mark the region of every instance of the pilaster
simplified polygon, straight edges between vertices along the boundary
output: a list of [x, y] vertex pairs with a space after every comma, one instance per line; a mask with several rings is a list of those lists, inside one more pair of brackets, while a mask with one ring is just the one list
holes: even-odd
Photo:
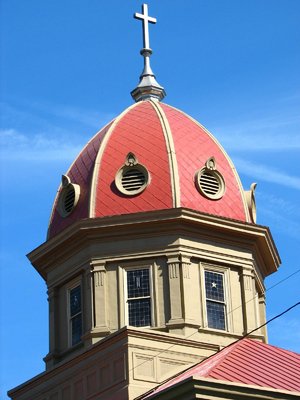
[[247, 268], [243, 268], [240, 275], [240, 276], [243, 310], [244, 330], [244, 334], [247, 333], [258, 327], [257, 308], [257, 294], [254, 289], [255, 289], [254, 275], [252, 269]]
[[56, 354], [58, 345], [57, 340], [57, 334], [58, 336], [57, 328], [57, 324], [56, 320], [57, 318], [57, 314], [56, 310], [58, 301], [57, 296], [58, 298], [58, 291], [56, 287], [49, 287], [47, 292], [48, 296], [49, 314], [49, 352], [44, 359], [47, 369], [54, 365], [54, 355]]
[[178, 255], [168, 258], [167, 265], [168, 263], [169, 282], [170, 304], [171, 317], [167, 324], [168, 328], [182, 328], [184, 323], [184, 315], [183, 292], [181, 282], [182, 271], [180, 267], [181, 267], [181, 262], [179, 258], [181, 256]]
[[93, 338], [105, 336], [111, 332], [108, 326], [108, 317], [107, 312], [108, 308], [107, 301], [107, 281], [106, 270], [104, 261], [95, 261], [95, 260], [91, 262], [91, 278], [92, 300], [93, 318], [93, 322], [91, 332], [92, 339]]
[[168, 328], [174, 330], [181, 329], [187, 326], [197, 326], [193, 318], [193, 299], [191, 295], [191, 266], [190, 257], [183, 254], [179, 254], [168, 258], [169, 286], [170, 300], [171, 318], [166, 324]]
[[[266, 297], [264, 293], [263, 293], [261, 294], [260, 294], [258, 299], [259, 307], [259, 316], [260, 318], [259, 325], [261, 325], [265, 323], [267, 319], [266, 318]], [[267, 327], [265, 326], [261, 328], [261, 332], [264, 336], [265, 337], [265, 341], [268, 342]]]

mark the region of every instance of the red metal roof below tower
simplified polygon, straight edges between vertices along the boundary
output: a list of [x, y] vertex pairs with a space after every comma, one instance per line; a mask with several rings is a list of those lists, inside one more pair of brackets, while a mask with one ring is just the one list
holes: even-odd
[[165, 383], [155, 389], [143, 398], [154, 398], [156, 394], [173, 386], [193, 376], [198, 377], [210, 378], [222, 381], [241, 383], [247, 385], [252, 385], [295, 392], [300, 392], [300, 354], [299, 354], [254, 340], [249, 339], [245, 339], [235, 343], [189, 369], [173, 378], [171, 378]]

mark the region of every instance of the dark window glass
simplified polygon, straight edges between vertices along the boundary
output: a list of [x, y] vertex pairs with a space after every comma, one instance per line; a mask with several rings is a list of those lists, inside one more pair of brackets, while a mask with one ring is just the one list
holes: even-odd
[[151, 326], [151, 309], [150, 286], [150, 273], [149, 269], [141, 269], [139, 270], [131, 270], [127, 271], [127, 283], [128, 321], [129, 325], [138, 327], [147, 326]]
[[82, 318], [81, 295], [81, 287], [80, 285], [71, 289], [69, 293], [70, 309], [70, 313], [71, 345], [73, 346], [81, 341], [82, 331]]
[[81, 286], [78, 286], [70, 290], [70, 313], [71, 317], [81, 312]]
[[225, 305], [224, 282], [224, 275], [221, 273], [213, 272], [209, 271], [205, 271], [205, 283], [206, 299], [207, 319], [208, 327], [222, 330], [226, 330], [226, 309]]
[[205, 282], [206, 294], [206, 298], [211, 300], [215, 300], [219, 301], [224, 302], [224, 295], [223, 278], [223, 274], [207, 271], [205, 271]]
[[207, 314], [208, 326], [211, 328], [217, 329], [224, 330], [226, 329], [225, 318], [225, 305], [221, 303], [214, 302], [207, 300], [206, 305], [207, 303]]
[[129, 300], [128, 303], [129, 325], [137, 327], [150, 326], [151, 324], [151, 303], [150, 298], [145, 298], [147, 299], [143, 299]]
[[137, 270], [127, 271], [127, 280], [128, 298], [132, 298], [150, 296], [149, 272], [149, 269], [140, 269], [142, 270]]
[[72, 318], [71, 322], [72, 336], [72, 346], [80, 342], [81, 341], [82, 331], [82, 315], [81, 313], [76, 316]]

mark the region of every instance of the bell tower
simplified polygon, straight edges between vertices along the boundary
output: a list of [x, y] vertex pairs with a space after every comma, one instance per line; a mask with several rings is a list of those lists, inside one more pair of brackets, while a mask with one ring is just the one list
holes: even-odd
[[[46, 371], [10, 392], [11, 398], [16, 400], [93, 399], [134, 399], [174, 374], [207, 357], [263, 324], [265, 320], [265, 297], [264, 278], [278, 269], [280, 259], [268, 228], [256, 224], [255, 185], [245, 192], [233, 163], [216, 139], [199, 123], [181, 111], [162, 103], [165, 91], [157, 82], [151, 68], [148, 22], [155, 23], [156, 19], [149, 17], [147, 5], [143, 5], [143, 13], [134, 16], [143, 21], [144, 48], [140, 51], [144, 59], [144, 67], [138, 86], [132, 92], [135, 103], [99, 131], [86, 145], [63, 177], [53, 205], [46, 241], [27, 256], [47, 284], [49, 304], [49, 353], [45, 356]], [[264, 327], [249, 336], [266, 343], [267, 333]]]

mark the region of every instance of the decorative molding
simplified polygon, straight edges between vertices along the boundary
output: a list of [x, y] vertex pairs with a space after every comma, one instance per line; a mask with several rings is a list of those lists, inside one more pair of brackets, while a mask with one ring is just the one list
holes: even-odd
[[251, 291], [252, 291], [252, 281], [253, 277], [248, 275], [243, 275], [244, 283], [244, 290]]
[[[280, 263], [280, 259], [269, 229], [262, 226], [205, 214], [184, 208], [163, 210], [116, 216], [84, 219], [75, 223], [56, 236], [46, 242], [30, 253], [28, 257], [36, 269], [46, 281], [49, 271], [57, 267], [58, 259], [61, 265], [76, 252], [82, 251], [83, 246], [89, 243], [91, 247], [102, 240], [113, 242], [117, 236], [119, 240], [138, 237], [136, 235], [143, 235], [145, 241], [153, 237], [154, 231], [162, 236], [175, 231], [179, 235], [190, 233], [198, 240], [202, 240], [204, 234], [207, 233], [207, 239], [211, 240], [220, 239], [221, 243], [229, 243], [247, 247], [253, 254], [253, 258], [257, 260], [262, 278], [276, 271]], [[104, 248], [98, 256], [106, 257]], [[167, 250], [173, 251], [175, 246], [170, 245]], [[149, 256], [149, 250], [143, 257]]]
[[253, 291], [253, 285], [252, 285], [254, 278], [255, 280], [252, 267], [251, 269], [243, 267], [241, 271], [240, 272], [240, 280], [242, 287], [245, 291]]
[[171, 309], [171, 316], [169, 320], [166, 324], [167, 328], [172, 329], [182, 329], [188, 325], [189, 321], [187, 320], [189, 313], [189, 304], [188, 300], [190, 283], [189, 281], [190, 277], [190, 257], [185, 254], [181, 254], [180, 252], [176, 254], [174, 254], [168, 259], [169, 279], [170, 307]]
[[115, 119], [110, 123], [105, 126], [102, 130], [103, 132], [106, 131], [102, 140], [99, 147], [98, 153], [96, 157], [94, 165], [98, 167], [94, 168], [91, 182], [90, 186], [91, 188], [91, 192], [89, 198], [89, 218], [94, 218], [95, 216], [96, 196], [98, 188], [98, 184], [97, 186], [100, 170], [99, 165], [101, 164], [101, 160], [106, 147], [109, 140], [120, 120], [132, 109], [137, 106], [137, 102], [126, 109]]
[[179, 273], [180, 275], [179, 268], [179, 264], [180, 266], [179, 260], [178, 262], [174, 262], [168, 263], [169, 271], [169, 278], [171, 279], [175, 279], [179, 278]]
[[183, 274], [183, 278], [188, 279], [190, 279], [190, 264], [184, 263], [182, 265]]
[[106, 269], [104, 260], [92, 260], [90, 263], [92, 278], [93, 291], [92, 292], [92, 302], [94, 313], [94, 321], [92, 325], [93, 327], [91, 331], [88, 335], [89, 338], [103, 337], [110, 333], [110, 329], [107, 323], [107, 304], [106, 293], [107, 289], [106, 284]]
[[99, 260], [94, 260], [90, 262], [92, 272], [94, 287], [95, 288], [102, 286], [104, 286], [105, 282], [105, 273], [106, 275], [105, 261]]
[[183, 276], [184, 279], [190, 279], [190, 265], [191, 267], [190, 257], [186, 255], [181, 255], [181, 261]]
[[158, 102], [150, 101], [150, 103], [156, 111], [157, 114], [160, 120], [163, 131], [165, 138], [170, 168], [171, 183], [173, 199], [173, 207], [175, 208], [180, 207], [180, 186], [179, 177], [178, 166], [175, 147], [172, 132], [168, 120], [163, 109]]
[[252, 183], [249, 190], [248, 191], [244, 191], [244, 194], [248, 208], [250, 217], [252, 222], [255, 223], [257, 218], [256, 207], [255, 192], [257, 185], [257, 183]]
[[157, 374], [156, 361], [154, 356], [146, 354], [142, 354], [133, 352], [132, 354], [133, 358], [133, 375], [135, 380], [142, 380], [150, 382], [156, 382], [157, 380]]
[[[184, 366], [187, 366], [192, 363], [187, 361], [170, 358], [162, 357], [158, 357], [158, 380], [160, 381], [168, 376], [170, 376], [170, 372], [172, 372], [172, 376], [175, 372], [174, 370], [180, 369], [183, 369]], [[197, 362], [199, 362], [199, 358], [197, 356]]]
[[94, 271], [93, 273], [94, 279], [94, 283], [95, 287], [103, 286], [104, 284], [105, 275], [105, 271]]

